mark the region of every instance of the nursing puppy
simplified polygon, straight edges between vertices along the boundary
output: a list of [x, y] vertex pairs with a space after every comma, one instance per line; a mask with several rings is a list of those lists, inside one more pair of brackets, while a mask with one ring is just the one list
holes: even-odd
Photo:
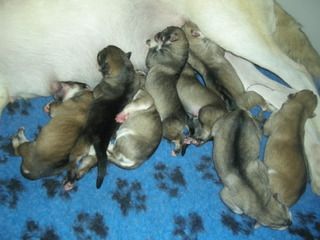
[[290, 94], [287, 101], [282, 106], [280, 110], [273, 114], [264, 126], [264, 133], [269, 136], [265, 152], [265, 163], [269, 169], [269, 177], [271, 186], [273, 193], [279, 194], [280, 198], [287, 206], [291, 206], [298, 201], [299, 198], [305, 190], [307, 180], [306, 161], [304, 150], [304, 129], [307, 119], [313, 117], [317, 102], [317, 97], [310, 90], [303, 90], [294, 94]]
[[209, 88], [217, 88], [234, 101], [237, 106], [244, 110], [248, 110], [254, 106], [259, 105], [265, 109], [268, 107], [265, 101], [260, 95], [255, 92], [246, 92], [242, 83], [232, 66], [224, 57], [225, 50], [203, 35], [203, 34], [199, 28], [195, 23], [188, 21], [182, 27], [188, 39], [190, 48], [190, 63], [204, 78]]
[[[121, 49], [115, 46], [108, 46], [100, 51], [97, 56], [97, 59], [103, 78], [99, 84], [94, 89], [93, 93], [95, 98], [90, 107], [85, 126], [76, 144], [70, 154], [70, 161], [75, 162], [88, 154], [91, 145], [93, 145], [97, 160], [98, 174], [96, 183], [96, 187], [100, 188], [106, 173], [107, 157], [106, 150], [112, 136], [116, 131], [119, 125], [115, 119], [116, 116], [128, 102], [132, 97], [134, 93], [134, 86], [135, 72], [132, 64], [129, 59], [131, 54], [124, 53]], [[76, 173], [70, 172], [68, 181], [71, 182], [76, 178]]]
[[86, 121], [86, 115], [93, 98], [92, 93], [85, 84], [66, 82], [62, 83], [55, 83], [59, 88], [55, 95], [63, 102], [54, 102], [49, 105], [50, 114], [52, 118], [47, 125], [42, 128], [36, 140], [31, 142], [25, 137], [23, 128], [19, 129], [17, 135], [12, 138], [12, 144], [16, 154], [22, 157], [21, 172], [24, 177], [34, 180], [44, 177], [55, 175], [68, 168], [71, 164], [68, 160], [68, 156], [80, 133]]
[[200, 123], [194, 125], [194, 133], [191, 137], [197, 140], [206, 141], [212, 137], [210, 133], [215, 121], [225, 114], [227, 111], [225, 104], [220, 95], [214, 93], [204, 86], [196, 79], [195, 74], [191, 66], [187, 63], [184, 68], [180, 75], [179, 79], [177, 83], [177, 92], [185, 111], [194, 121]]
[[213, 155], [215, 168], [224, 185], [220, 195], [225, 204], [238, 214], [245, 214], [254, 219], [261, 225], [276, 229], [283, 229], [287, 227], [291, 224], [291, 217], [287, 207], [276, 198], [272, 193], [269, 184], [267, 169], [263, 163], [258, 159], [259, 155], [259, 146], [260, 134], [256, 125], [250, 116], [244, 111], [239, 110], [229, 113], [219, 119], [213, 127], [214, 137], [214, 148]]
[[188, 54], [188, 42], [184, 33], [180, 28], [171, 26], [154, 36], [154, 44], [152, 40], [147, 40], [147, 44], [149, 45], [149, 49], [146, 60], [146, 65], [149, 68], [145, 85], [146, 89], [150, 94], [153, 97], [156, 108], [160, 115], [163, 131], [163, 137], [175, 144], [173, 155], [184, 153], [185, 144], [184, 143], [184, 136], [183, 132], [187, 124], [187, 117], [179, 98], [176, 87], [180, 74], [187, 60]]
[[162, 137], [162, 125], [160, 117], [155, 107], [153, 99], [149, 93], [144, 90], [140, 89], [136, 94], [133, 99], [116, 117], [117, 122], [122, 123], [116, 133], [115, 142], [109, 144], [107, 154], [110, 161], [123, 168], [130, 169], [138, 167], [153, 154], [160, 142]]

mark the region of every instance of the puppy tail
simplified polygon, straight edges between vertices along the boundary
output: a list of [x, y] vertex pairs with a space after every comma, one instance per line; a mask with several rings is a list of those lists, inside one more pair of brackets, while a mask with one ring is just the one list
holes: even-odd
[[99, 189], [102, 185], [104, 178], [106, 175], [107, 164], [108, 160], [106, 152], [106, 148], [105, 143], [104, 145], [103, 142], [97, 142], [93, 143], [97, 158], [97, 170], [98, 168], [96, 183], [96, 188]]

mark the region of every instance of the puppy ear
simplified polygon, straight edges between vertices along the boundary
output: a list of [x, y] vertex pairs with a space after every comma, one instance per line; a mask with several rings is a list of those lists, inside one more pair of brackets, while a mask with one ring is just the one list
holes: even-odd
[[201, 32], [200, 31], [192, 30], [191, 29], [191, 33], [192, 37], [197, 38], [199, 38], [201, 36]]
[[289, 94], [287, 98], [290, 99], [295, 98], [293, 97], [297, 94], [296, 93], [293, 93]]
[[130, 59], [132, 52], [129, 52], [125, 54], [128, 59]]

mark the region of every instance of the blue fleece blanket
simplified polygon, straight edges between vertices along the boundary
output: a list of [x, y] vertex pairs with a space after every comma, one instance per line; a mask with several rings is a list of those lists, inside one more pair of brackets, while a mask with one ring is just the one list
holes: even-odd
[[21, 100], [9, 105], [4, 111], [0, 119], [0, 240], [33, 239], [44, 239], [48, 240], [67, 239], [152, 240], [257, 239], [320, 239], [320, 198], [312, 193], [309, 183], [305, 192], [297, 204], [291, 208], [293, 215], [293, 224], [289, 229], [282, 231], [273, 230], [263, 227], [254, 230], [254, 222], [246, 216], [234, 214], [224, 205], [219, 196], [222, 185], [215, 171], [212, 159], [213, 143], [209, 142], [200, 147], [190, 146], [184, 157], [171, 157], [171, 146], [163, 140], [154, 155], [144, 164], [136, 170], [124, 170], [109, 164], [108, 174], [101, 189], [95, 189], [96, 168], [79, 181], [73, 191], [65, 192], [62, 187], [63, 175], [32, 181], [23, 178], [20, 173], [20, 158], [13, 155], [10, 139], [17, 131], [19, 127], [25, 126], [27, 138], [34, 139], [41, 127], [49, 121], [47, 114], [43, 112], [42, 107], [50, 100], [49, 96], [30, 100]]

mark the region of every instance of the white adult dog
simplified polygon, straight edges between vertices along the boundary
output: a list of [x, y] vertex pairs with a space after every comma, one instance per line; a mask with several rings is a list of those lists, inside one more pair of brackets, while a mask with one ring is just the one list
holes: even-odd
[[[58, 80], [64, 81], [73, 80], [81, 81], [93, 86], [98, 83], [101, 77], [96, 64], [96, 56], [99, 50], [110, 44], [116, 45], [125, 50], [133, 52], [132, 59], [138, 68], [143, 68], [146, 52], [145, 41], [157, 32], [170, 25], [182, 25], [185, 19], [189, 19], [196, 23], [209, 38], [230, 52], [265, 68], [275, 73], [288, 83], [293, 88], [298, 90], [307, 88], [316, 92], [315, 84], [305, 67], [295, 62], [282, 51], [278, 44], [287, 37], [280, 34], [280, 42], [273, 35], [279, 30], [277, 24], [279, 13], [273, 0], [160, 0], [156, 1], [144, 0], [81, 0], [75, 1], [58, 0], [54, 1], [40, 0], [2, 0], [0, 6], [0, 113], [10, 99], [40, 95], [49, 95], [49, 81]], [[320, 105], [315, 112], [319, 115], [313, 122], [315, 134], [318, 142], [320, 138]], [[320, 195], [320, 173], [312, 176], [312, 189]], [[297, 26], [291, 36], [298, 34]]]

